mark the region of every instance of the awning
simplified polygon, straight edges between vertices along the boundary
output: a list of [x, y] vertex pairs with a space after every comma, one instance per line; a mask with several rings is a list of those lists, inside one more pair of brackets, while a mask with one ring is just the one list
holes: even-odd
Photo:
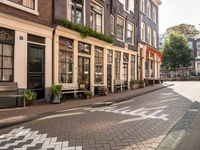
[[150, 56], [150, 52], [155, 54], [160, 57], [160, 61], [162, 62], [162, 53], [158, 50], [154, 48], [150, 47], [147, 47], [146, 54], [146, 58], [149, 58]]

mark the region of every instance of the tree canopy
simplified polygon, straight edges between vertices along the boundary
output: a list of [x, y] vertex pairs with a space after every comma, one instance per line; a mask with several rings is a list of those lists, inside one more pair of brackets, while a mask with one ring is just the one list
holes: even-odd
[[167, 38], [164, 42], [162, 46], [163, 61], [162, 66], [167, 69], [173, 69], [175, 70], [180, 67], [178, 66], [188, 67], [191, 65], [192, 55], [192, 51], [188, 46], [188, 42], [186, 38], [182, 35], [175, 33], [169, 33], [168, 37]]
[[199, 32], [194, 25], [188, 24], [183, 24], [185, 23], [177, 25], [176, 25], [168, 28], [167, 31], [168, 34], [172, 32], [173, 32], [184, 35], [185, 36], [193, 36], [199, 34]]

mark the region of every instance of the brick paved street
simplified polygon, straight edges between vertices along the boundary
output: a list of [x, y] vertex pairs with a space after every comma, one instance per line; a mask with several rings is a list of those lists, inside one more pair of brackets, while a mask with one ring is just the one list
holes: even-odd
[[18, 125], [0, 131], [0, 149], [12, 149], [16, 148], [27, 149], [68, 149], [99, 150], [127, 150], [131, 149], [146, 150], [151, 150], [156, 149], [159, 144], [168, 132], [174, 125], [180, 117], [182, 117], [192, 101], [176, 92], [174, 92], [174, 87], [160, 90], [119, 103], [106, 107], [90, 108], [92, 107], [84, 107], [72, 110], [63, 110], [58, 112], [53, 115], [47, 116], [31, 122]]

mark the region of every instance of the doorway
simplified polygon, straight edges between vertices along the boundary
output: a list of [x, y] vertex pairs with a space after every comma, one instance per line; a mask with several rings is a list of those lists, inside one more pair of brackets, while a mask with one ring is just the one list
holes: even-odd
[[28, 44], [28, 54], [27, 75], [27, 88], [37, 93], [37, 99], [43, 99], [45, 96], [45, 47], [43, 46], [32, 44]]
[[90, 90], [90, 59], [86, 57], [83, 57], [79, 56], [78, 59], [78, 81], [81, 82], [85, 82], [86, 88], [88, 90]]

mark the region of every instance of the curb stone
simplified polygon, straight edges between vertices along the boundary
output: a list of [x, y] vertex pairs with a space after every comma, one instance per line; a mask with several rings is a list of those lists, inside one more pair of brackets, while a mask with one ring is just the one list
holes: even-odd
[[156, 150], [172, 150], [176, 149], [178, 145], [182, 139], [188, 132], [195, 117], [200, 109], [200, 103], [199, 103], [195, 101], [190, 105], [184, 115], [178, 119], [178, 120], [167, 134], [160, 144], [159, 145]]
[[[16, 121], [10, 120], [12, 121], [7, 121], [3, 122], [5, 121], [0, 122], [0, 130], [16, 125], [17, 125], [28, 122], [39, 119], [43, 117], [45, 117], [51, 115], [58, 114], [62, 113], [60, 109], [59, 111], [51, 112], [47, 112], [40, 114], [28, 116], [26, 116], [21, 119], [15, 120]], [[164, 88], [166, 88], [174, 85], [175, 84], [171, 84], [167, 85], [157, 88], [144, 92], [140, 92], [136, 94], [131, 95], [119, 98], [116, 98], [111, 101], [109, 100], [104, 102], [106, 103], [106, 102], [110, 104], [110, 103], [114, 104], [115, 103], [119, 103], [123, 101], [126, 101], [132, 98], [138, 97], [142, 95], [150, 93], [155, 91], [160, 90]], [[85, 105], [78, 107], [74, 107], [68, 109], [70, 109], [86, 107], [91, 107], [95, 104], [87, 104], [89, 105]]]

